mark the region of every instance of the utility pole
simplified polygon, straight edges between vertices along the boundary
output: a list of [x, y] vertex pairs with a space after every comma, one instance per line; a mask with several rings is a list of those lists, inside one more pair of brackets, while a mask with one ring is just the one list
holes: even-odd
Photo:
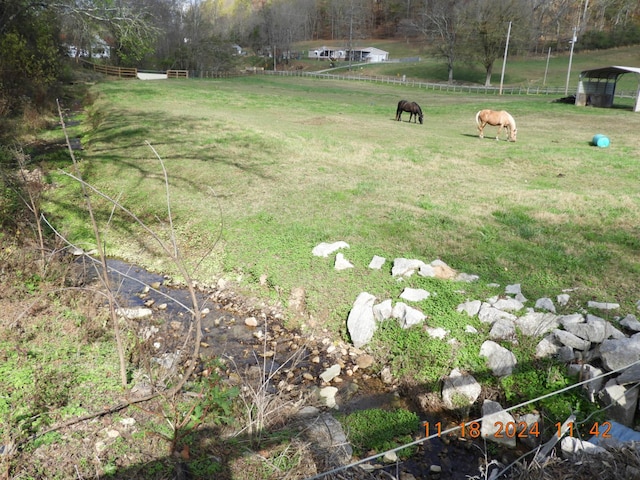
[[349, 29], [349, 71], [350, 73], [352, 68], [353, 46], [353, 3], [351, 6], [350, 20]]
[[502, 95], [502, 90], [505, 70], [506, 66], [506, 62], [508, 51], [509, 41], [512, 22], [509, 22], [507, 37], [506, 42], [504, 55], [503, 62], [501, 77], [499, 91], [499, 95]]
[[543, 86], [546, 86], [546, 81], [549, 63], [551, 48], [552, 47], [549, 47], [548, 52], [545, 71], [543, 82]]
[[576, 27], [574, 27], [573, 30], [573, 34], [571, 42], [570, 56], [569, 61], [567, 76], [565, 90], [565, 96], [569, 95], [568, 94], [569, 83], [571, 70], [572, 60], [574, 49], [575, 44], [577, 40], [576, 31]]

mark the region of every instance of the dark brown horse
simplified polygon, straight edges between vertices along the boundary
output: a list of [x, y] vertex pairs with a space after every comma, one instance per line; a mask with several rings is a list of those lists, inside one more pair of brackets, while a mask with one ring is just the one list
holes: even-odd
[[421, 109], [419, 105], [415, 102], [411, 102], [404, 100], [398, 102], [396, 114], [396, 120], [399, 121], [401, 120], [401, 116], [403, 112], [410, 112], [410, 117], [409, 122], [411, 122], [411, 119], [414, 118], [414, 123], [416, 123], [416, 119], [419, 120], [420, 124], [423, 124], [423, 114]]

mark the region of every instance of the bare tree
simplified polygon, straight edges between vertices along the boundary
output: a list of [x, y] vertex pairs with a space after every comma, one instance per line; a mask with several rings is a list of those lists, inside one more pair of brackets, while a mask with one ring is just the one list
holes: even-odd
[[357, 60], [354, 56], [354, 50], [360, 39], [365, 37], [370, 29], [367, 23], [367, 8], [366, 1], [360, 0], [349, 0], [347, 7], [347, 18], [345, 19], [348, 23], [347, 35], [348, 46], [347, 44], [348, 52], [349, 65], [351, 68], [351, 62]]
[[231, 12], [232, 22], [232, 29], [231, 36], [240, 41], [246, 41], [245, 39], [249, 38], [253, 23], [252, 18], [253, 8], [251, 0], [237, 0], [234, 4]]
[[453, 83], [454, 64], [459, 52], [460, 43], [466, 17], [466, 9], [471, 1], [467, 0], [423, 0], [413, 18], [407, 19], [404, 23], [405, 32], [418, 34], [423, 37], [436, 56], [443, 58], [447, 62], [448, 83]]
[[110, 2], [104, 2], [73, 0], [46, 3], [46, 8], [56, 11], [61, 19], [67, 20], [63, 24], [71, 32], [81, 24], [91, 37], [96, 35], [107, 36], [112, 45], [111, 58], [114, 63], [137, 65], [145, 55], [152, 51], [154, 42], [159, 30], [153, 25], [151, 12], [141, 8], [141, 4], [117, 0]]
[[485, 69], [485, 86], [491, 85], [491, 77], [495, 60], [502, 57], [505, 51], [505, 47], [508, 25], [512, 23], [510, 45], [514, 48], [528, 37], [528, 18], [526, 12], [526, 7], [521, 0], [478, 0], [467, 8], [468, 19], [466, 23], [470, 30], [468, 35], [465, 39], [465, 52], [471, 58], [477, 59]]
[[175, 65], [175, 58], [174, 53], [183, 46], [184, 42], [183, 22], [184, 16], [184, 0], [140, 0], [139, 4], [145, 10], [151, 14], [150, 20], [155, 28], [161, 33], [157, 36], [153, 46], [153, 52], [150, 52], [144, 59], [141, 67], [162, 70], [170, 68], [180, 68]]
[[259, 16], [262, 21], [258, 26], [260, 33], [259, 37], [262, 42], [262, 49], [270, 51], [276, 69], [278, 59], [288, 62], [291, 52], [293, 43], [304, 39], [305, 28], [314, 14], [311, 3], [306, 0], [280, 0], [267, 3], [259, 10], [255, 11], [254, 15]]
[[378, 38], [395, 36], [401, 19], [410, 17], [411, 5], [411, 0], [397, 0], [375, 1], [371, 4], [373, 21], [373, 27], [372, 35]]

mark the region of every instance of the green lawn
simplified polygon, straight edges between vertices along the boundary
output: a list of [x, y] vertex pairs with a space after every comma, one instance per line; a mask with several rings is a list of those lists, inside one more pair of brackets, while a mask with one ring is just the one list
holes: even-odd
[[[502, 97], [425, 92], [405, 87], [297, 78], [258, 76], [224, 80], [112, 81], [95, 85], [96, 101], [90, 109], [83, 140], [82, 162], [85, 179], [135, 212], [154, 229], [167, 232], [166, 200], [160, 163], [145, 142], [149, 142], [164, 160], [169, 178], [173, 219], [183, 253], [199, 268], [195, 276], [207, 284], [222, 276], [237, 280], [256, 295], [287, 301], [291, 288], [304, 287], [311, 315], [340, 329], [357, 294], [364, 289], [382, 297], [402, 288], [385, 273], [366, 268], [372, 256], [442, 259], [457, 270], [480, 275], [483, 282], [522, 283], [526, 297], [552, 296], [569, 287], [578, 303], [590, 299], [621, 302], [629, 312], [638, 298], [639, 199], [637, 181], [640, 175], [638, 130], [640, 117], [627, 108], [597, 109], [552, 103], [552, 98], [541, 96]], [[148, 236], [128, 220], [112, 214], [111, 204], [95, 199], [109, 254], [173, 273]], [[51, 192], [46, 210], [71, 240], [89, 247], [92, 242], [76, 184], [54, 174], [60, 187]], [[518, 143], [492, 140], [496, 128], [487, 127], [485, 140], [479, 140], [474, 123], [475, 111], [487, 107], [510, 110], [518, 123]], [[331, 261], [310, 255], [315, 244], [343, 240], [352, 247], [344, 254], [357, 268], [337, 274]], [[396, 102], [402, 98], [418, 101], [425, 112], [425, 125], [394, 121]], [[589, 145], [595, 133], [608, 134], [612, 145], [604, 150]]]

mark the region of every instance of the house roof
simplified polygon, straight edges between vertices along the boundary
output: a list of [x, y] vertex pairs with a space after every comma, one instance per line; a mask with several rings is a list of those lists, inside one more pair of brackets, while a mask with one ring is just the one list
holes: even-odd
[[[366, 47], [364, 48], [353, 48], [354, 51], [359, 51], [377, 54], [388, 54], [389, 52], [379, 49], [375, 47]], [[348, 49], [345, 47], [329, 47], [323, 46], [314, 50], [317, 51], [338, 51]]]
[[361, 49], [363, 51], [376, 54], [388, 54], [389, 52], [379, 49], [375, 47], [369, 47]]
[[616, 79], [617, 77], [626, 73], [633, 73], [640, 74], [640, 68], [636, 67], [616, 66], [609, 66], [595, 69], [585, 70], [581, 72], [580, 77], [594, 78], [603, 79]]

